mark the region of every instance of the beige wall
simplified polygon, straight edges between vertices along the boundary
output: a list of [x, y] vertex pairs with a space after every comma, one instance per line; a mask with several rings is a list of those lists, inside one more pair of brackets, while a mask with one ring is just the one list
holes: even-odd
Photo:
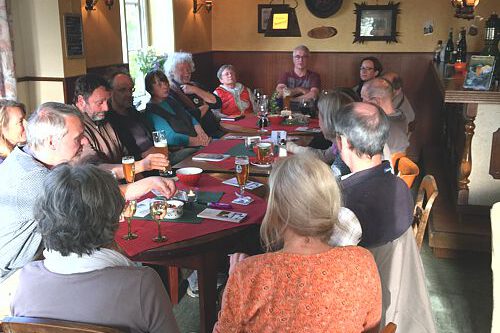
[[[235, 2], [242, 2], [233, 0], [225, 1], [215, 1], [217, 7], [214, 6], [214, 8], [211, 13], [207, 13], [204, 8], [196, 14], [193, 14], [193, 2], [188, 0], [173, 0], [175, 41], [175, 51], [185, 51], [195, 53], [199, 53], [212, 50], [212, 16], [219, 6], [218, 3], [220, 2], [222, 7], [226, 2], [230, 3]], [[253, 2], [248, 0], [245, 2]]]
[[474, 205], [481, 205], [490, 206], [496, 202], [500, 202], [500, 180], [493, 178], [489, 173], [492, 148], [492, 135], [499, 129], [500, 119], [500, 109], [499, 105], [489, 104], [481, 104], [478, 108], [478, 112], [474, 123], [476, 126], [471, 148], [472, 154], [472, 167], [469, 179], [469, 204]]
[[121, 37], [120, 14], [120, 7], [117, 0], [110, 11], [102, 0], [97, 3], [96, 10], [88, 11], [84, 10], [85, 0], [81, 0], [81, 11], [83, 18], [86, 64], [87, 68], [97, 67], [123, 63]]
[[81, 75], [86, 72], [86, 61], [85, 57], [72, 59], [68, 59], [66, 56], [66, 49], [64, 31], [64, 14], [70, 13], [73, 14], [81, 14], [81, 4], [80, 0], [59, 0], [60, 27], [61, 31], [62, 50], [64, 71], [64, 77], [68, 77]]
[[[355, 27], [356, 17], [353, 12], [355, 8], [354, 3], [362, 3], [357, 0], [344, 0], [341, 8], [334, 16], [324, 19], [315, 17], [308, 11], [304, 0], [298, 0], [297, 15], [303, 37], [275, 38], [269, 38], [257, 33], [257, 4], [269, 4], [270, 1], [228, 0], [217, 0], [212, 13], [212, 49], [218, 51], [225, 50], [244, 51], [261, 50], [286, 51], [299, 44], [306, 44], [314, 51], [353, 52], [432, 52], [439, 39], [446, 40], [449, 27], [453, 26], [455, 30], [462, 26], [470, 26], [472, 21], [454, 18], [454, 11], [449, 1], [425, 0], [420, 1], [412, 0], [399, 0], [401, 12], [397, 19], [397, 29], [400, 34], [399, 43], [393, 44], [387, 44], [383, 42], [368, 42], [364, 44], [352, 44]], [[334, 26], [338, 31], [338, 35], [328, 39], [313, 39], [307, 36], [307, 32], [313, 28], [322, 26]], [[488, 17], [494, 9], [500, 13], [500, 0], [482, 0], [476, 10], [477, 14]], [[467, 35], [468, 51], [479, 51], [483, 44], [483, 31], [484, 23], [480, 23], [480, 34], [474, 37]], [[423, 36], [423, 23], [430, 20], [434, 22], [435, 33], [430, 36]], [[368, 0], [367, 4], [376, 4], [376, 1]], [[294, 4], [292, 0], [285, 2]], [[387, 3], [380, 0], [379, 4]]]

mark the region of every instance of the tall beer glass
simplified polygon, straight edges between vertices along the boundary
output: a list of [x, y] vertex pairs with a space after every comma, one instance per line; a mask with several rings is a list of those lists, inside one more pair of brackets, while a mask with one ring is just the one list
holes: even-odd
[[260, 164], [269, 164], [272, 162], [273, 158], [273, 147], [272, 143], [266, 142], [261, 142], [257, 144], [257, 162]]
[[122, 213], [124, 217], [127, 221], [127, 225], [128, 231], [126, 235], [122, 236], [123, 239], [128, 240], [137, 239], [138, 235], [134, 233], [132, 233], [131, 228], [131, 219], [135, 213], [137, 204], [135, 200], [129, 200], [131, 201], [126, 201], [125, 206]]
[[[152, 132], [154, 144], [155, 147], [157, 152], [163, 154], [168, 159], [169, 156], [167, 139], [166, 134], [164, 130], [160, 130], [158, 131], [154, 131]], [[172, 175], [171, 167], [170, 165], [165, 168], [165, 170], [159, 172], [160, 175], [163, 176], [171, 177]]]
[[135, 160], [133, 156], [126, 156], [122, 157], [122, 165], [123, 169], [124, 177], [127, 183], [133, 183], [135, 179]]
[[235, 160], [235, 164], [236, 176], [238, 184], [240, 188], [240, 194], [243, 195], [244, 193], [245, 186], [248, 180], [249, 176], [249, 157], [247, 156], [236, 156]]

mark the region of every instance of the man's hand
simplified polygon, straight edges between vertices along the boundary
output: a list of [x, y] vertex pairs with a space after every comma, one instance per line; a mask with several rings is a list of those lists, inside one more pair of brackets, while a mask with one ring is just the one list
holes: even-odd
[[166, 167], [168, 167], [170, 164], [169, 160], [167, 159], [165, 155], [158, 153], [152, 153], [148, 155], [143, 159], [137, 162], [136, 169], [136, 173], [139, 173], [144, 171], [157, 170], [164, 171]]
[[120, 185], [120, 189], [124, 196], [126, 200], [132, 200], [137, 199], [149, 192], [153, 190], [158, 191], [162, 195], [168, 198], [172, 197], [175, 194], [176, 190], [175, 184], [173, 180], [160, 177], [148, 177], [129, 184], [124, 185]]
[[198, 108], [200, 110], [201, 116], [202, 117], [204, 117], [207, 112], [209, 111], [209, 107], [208, 104], [204, 103], [203, 105]]
[[199, 88], [193, 85], [188, 84], [184, 84], [180, 86], [182, 87], [181, 88], [184, 93], [189, 95], [190, 94], [194, 94], [198, 95]]

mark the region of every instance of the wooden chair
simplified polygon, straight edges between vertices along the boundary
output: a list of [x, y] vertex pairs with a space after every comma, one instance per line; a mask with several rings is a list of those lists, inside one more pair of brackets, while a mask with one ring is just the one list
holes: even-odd
[[382, 333], [395, 333], [397, 328], [397, 325], [391, 322], [390, 322], [379, 332]]
[[423, 240], [431, 210], [434, 202], [439, 193], [435, 179], [432, 175], [426, 175], [423, 179], [420, 185], [418, 192], [413, 215], [414, 216], [413, 223], [412, 227], [415, 235], [418, 248], [420, 251], [422, 244]]
[[5, 317], [1, 324], [2, 329], [4, 333], [123, 333], [124, 331], [114, 328], [98, 325], [62, 320], [40, 318], [28, 317]]
[[414, 181], [419, 174], [419, 168], [412, 160], [405, 156], [405, 153], [400, 152], [392, 155], [391, 158], [391, 162], [394, 170], [394, 174], [401, 178], [406, 184], [410, 189]]

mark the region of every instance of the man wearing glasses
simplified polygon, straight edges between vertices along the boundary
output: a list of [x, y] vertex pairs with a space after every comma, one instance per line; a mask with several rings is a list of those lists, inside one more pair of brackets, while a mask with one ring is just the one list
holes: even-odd
[[352, 89], [361, 97], [361, 90], [365, 82], [370, 80], [381, 75], [383, 70], [382, 64], [380, 62], [376, 57], [369, 56], [362, 59], [360, 65], [360, 80], [358, 84]]
[[316, 100], [319, 94], [321, 86], [321, 81], [318, 73], [308, 70], [308, 59], [311, 51], [304, 45], [298, 45], [293, 51], [293, 61], [294, 67], [293, 71], [285, 72], [280, 78], [276, 90], [278, 93], [278, 98], [284, 98], [286, 94], [291, 96], [293, 101], [312, 100]]

